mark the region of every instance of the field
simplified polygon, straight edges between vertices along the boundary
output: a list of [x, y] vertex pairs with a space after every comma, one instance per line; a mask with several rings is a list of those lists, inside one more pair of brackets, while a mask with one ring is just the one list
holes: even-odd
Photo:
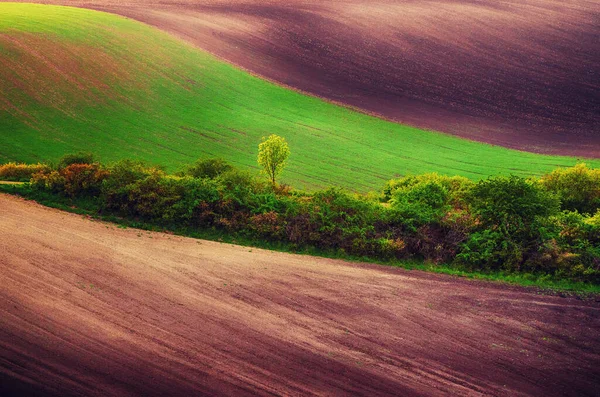
[[[557, 167], [575, 164], [576, 158], [539, 155], [511, 150], [408, 127], [365, 115], [267, 82], [238, 69], [193, 46], [148, 26], [125, 18], [83, 9], [2, 3], [0, 7], [0, 98], [0, 161], [14, 160], [32, 162], [57, 159], [65, 153], [80, 150], [93, 151], [104, 161], [135, 157], [174, 170], [200, 157], [221, 156], [242, 167], [256, 167], [257, 145], [262, 137], [272, 133], [285, 136], [293, 152], [282, 180], [299, 188], [311, 188], [335, 185], [361, 192], [379, 188], [384, 181], [398, 175], [433, 171], [477, 179], [496, 174], [540, 175]], [[591, 166], [600, 166], [600, 160], [588, 160]]]
[[[0, 396], [392, 396], [597, 396], [600, 390], [600, 112], [600, 2], [584, 0], [428, 0], [43, 0], [50, 5], [0, 1], [0, 162], [3, 166], [0, 199]], [[292, 152], [280, 181], [292, 188], [246, 175], [258, 175], [258, 143], [273, 133], [286, 139]], [[207, 162], [183, 173], [176, 173], [200, 159], [222, 157], [235, 167]], [[389, 179], [432, 172], [471, 179], [424, 175], [418, 178]], [[81, 154], [60, 160], [66, 153], [93, 152], [94, 161]], [[295, 253], [275, 252], [231, 243], [280, 249]], [[24, 197], [75, 213], [47, 208]]]
[[600, 157], [600, 75], [597, 56], [600, 51], [600, 2], [585, 0], [458, 0], [454, 1], [396, 0], [151, 0], [49, 0], [49, 2], [95, 8], [128, 16], [168, 31], [235, 64], [278, 82], [415, 126], [441, 131], [489, 143], [536, 152], [593, 157]]
[[600, 328], [599, 301], [544, 295], [515, 287], [380, 266], [272, 252], [132, 229], [125, 229], [48, 208], [7, 195], [0, 195], [0, 364], [0, 395], [70, 395], [187, 395], [430, 395], [592, 396], [598, 392], [600, 348], [596, 330]]

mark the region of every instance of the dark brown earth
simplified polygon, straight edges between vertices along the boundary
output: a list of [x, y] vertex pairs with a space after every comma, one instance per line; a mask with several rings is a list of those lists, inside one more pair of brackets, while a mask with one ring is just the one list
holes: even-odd
[[401, 122], [508, 147], [537, 152], [600, 158], [600, 2], [593, 0], [317, 0], [122, 0], [50, 0], [49, 2], [87, 7], [122, 14], [156, 26], [179, 36], [229, 61], [277, 82]]
[[286, 254], [117, 227], [48, 208], [6, 195], [0, 195], [0, 394], [84, 395], [88, 396], [165, 395], [404, 395], [593, 396], [600, 393], [600, 302], [540, 294], [520, 288], [387, 267]]

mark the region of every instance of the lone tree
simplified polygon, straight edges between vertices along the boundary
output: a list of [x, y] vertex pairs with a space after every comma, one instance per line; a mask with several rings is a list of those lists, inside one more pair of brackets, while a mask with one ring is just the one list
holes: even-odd
[[288, 145], [284, 138], [273, 134], [266, 139], [264, 137], [263, 140], [259, 145], [258, 164], [263, 167], [264, 171], [271, 181], [274, 187], [276, 184], [276, 178], [281, 172], [290, 153]]

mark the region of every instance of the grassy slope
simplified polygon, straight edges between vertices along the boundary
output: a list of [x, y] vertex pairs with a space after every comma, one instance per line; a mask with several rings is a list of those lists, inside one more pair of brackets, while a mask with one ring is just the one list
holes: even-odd
[[[535, 155], [476, 143], [383, 121], [282, 88], [252, 76], [153, 28], [121, 17], [82, 9], [24, 4], [0, 3], [0, 162], [11, 160], [25, 161], [54, 160], [66, 153], [81, 150], [93, 151], [105, 161], [134, 156], [175, 169], [200, 157], [221, 156], [241, 166], [254, 166], [260, 137], [273, 133], [284, 136], [290, 143], [292, 154], [283, 180], [298, 187], [311, 188], [337, 184], [360, 192], [380, 187], [385, 180], [400, 174], [434, 172], [478, 178], [500, 173], [539, 174], [560, 166], [573, 165], [576, 159]], [[599, 167], [600, 160], [589, 160], [588, 164]]]

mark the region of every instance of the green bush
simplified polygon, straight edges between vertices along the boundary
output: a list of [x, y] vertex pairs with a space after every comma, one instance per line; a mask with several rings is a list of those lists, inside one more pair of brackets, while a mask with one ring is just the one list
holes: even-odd
[[506, 234], [519, 233], [528, 230], [537, 217], [547, 217], [558, 213], [560, 206], [560, 200], [556, 195], [546, 191], [536, 183], [517, 176], [504, 177], [500, 176], [478, 182], [468, 195], [469, 204], [472, 211], [479, 218], [482, 227], [501, 231]]
[[117, 211], [130, 216], [169, 223], [203, 223], [201, 214], [209, 210], [204, 204], [211, 206], [220, 199], [217, 182], [207, 179], [199, 179], [191, 177], [178, 177], [166, 175], [160, 170], [147, 170], [148, 174], [125, 185], [115, 185], [114, 181], [104, 186], [105, 209]]
[[600, 224], [596, 223], [596, 217], [587, 217], [573, 211], [565, 211], [550, 218], [552, 225], [552, 236], [551, 243], [545, 245], [542, 251], [544, 263], [543, 270], [549, 270], [563, 277], [583, 281], [600, 282]]
[[595, 234], [599, 239], [600, 237], [600, 209], [595, 213], [596, 214], [585, 219], [585, 223], [591, 226], [596, 233]]
[[286, 224], [282, 216], [276, 212], [270, 211], [253, 215], [249, 220], [249, 229], [254, 235], [277, 241], [283, 238], [285, 231]]
[[327, 190], [314, 193], [312, 197], [302, 200], [297, 214], [290, 216], [288, 230], [288, 236], [292, 241], [302, 244], [308, 244], [323, 248], [332, 248], [355, 254], [366, 255], [373, 251], [377, 243], [375, 229], [375, 223], [383, 209], [380, 205], [349, 194], [339, 189], [332, 188]]
[[514, 271], [518, 269], [523, 260], [523, 253], [520, 245], [500, 231], [485, 229], [478, 232], [473, 233], [463, 245], [460, 252], [454, 260], [454, 264], [471, 271], [476, 270], [505, 270]]
[[180, 199], [172, 206], [173, 214], [173, 220], [180, 222], [193, 222], [196, 226], [213, 222], [204, 220], [201, 214], [206, 208], [217, 209], [221, 198], [218, 188], [218, 183], [214, 180], [185, 177], [178, 179], [171, 179], [171, 183], [177, 186], [180, 191]]
[[75, 164], [91, 164], [95, 163], [95, 158], [93, 154], [88, 152], [76, 152], [78, 153], [68, 154], [64, 155], [59, 161], [57, 168], [60, 170], [70, 165]]
[[164, 175], [164, 171], [151, 167], [140, 161], [124, 160], [111, 165], [108, 169], [109, 173], [103, 182], [102, 189], [102, 200], [104, 209], [110, 211], [115, 211], [122, 214], [131, 214], [131, 206], [129, 200], [131, 185], [156, 174]]
[[391, 200], [395, 192], [399, 189], [409, 190], [414, 186], [432, 183], [440, 185], [444, 187], [449, 195], [448, 199], [453, 206], [462, 206], [466, 196], [474, 185], [474, 182], [464, 177], [458, 176], [451, 177], [440, 175], [436, 173], [421, 174], [423, 175], [409, 176], [388, 181], [385, 185], [382, 193], [383, 201], [387, 202]]
[[409, 231], [414, 232], [420, 227], [427, 224], [435, 223], [439, 223], [444, 215], [451, 209], [450, 202], [450, 195], [448, 191], [441, 183], [433, 181], [426, 181], [407, 186], [397, 187], [394, 191], [390, 201], [392, 213], [404, 226]]
[[563, 209], [583, 213], [592, 214], [600, 209], [600, 170], [588, 168], [585, 164], [581, 163], [574, 167], [563, 169], [558, 169], [549, 174], [542, 177], [540, 181], [543, 186], [550, 191], [556, 193], [561, 197]]
[[454, 261], [457, 265], [471, 269], [522, 271], [536, 262], [529, 259], [539, 256], [539, 250], [553, 235], [546, 230], [550, 228], [548, 217], [558, 214], [560, 202], [557, 196], [545, 190], [537, 183], [515, 176], [490, 178], [477, 183], [467, 197], [471, 211], [478, 220], [476, 230], [462, 246]]
[[187, 168], [184, 172], [185, 175], [191, 176], [195, 178], [207, 178], [214, 179], [226, 172], [231, 171], [234, 169], [232, 165], [220, 158], [213, 158], [209, 159], [202, 159], [198, 160], [195, 164]]

